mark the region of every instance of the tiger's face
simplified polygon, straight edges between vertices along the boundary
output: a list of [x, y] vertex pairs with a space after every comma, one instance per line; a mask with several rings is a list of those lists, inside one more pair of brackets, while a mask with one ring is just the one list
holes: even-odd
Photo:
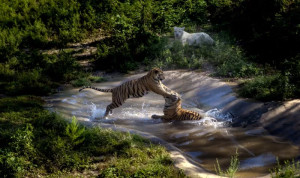
[[149, 72], [151, 76], [152, 76], [155, 81], [161, 81], [165, 79], [165, 77], [162, 70], [158, 68], [154, 68]]
[[174, 27], [174, 33], [175, 39], [181, 39], [183, 35], [185, 27], [180, 28], [182, 27]]
[[173, 95], [176, 97], [165, 97], [165, 108], [169, 109], [173, 108], [171, 109], [177, 108], [180, 104], [181, 106], [181, 99], [180, 97], [177, 93]]

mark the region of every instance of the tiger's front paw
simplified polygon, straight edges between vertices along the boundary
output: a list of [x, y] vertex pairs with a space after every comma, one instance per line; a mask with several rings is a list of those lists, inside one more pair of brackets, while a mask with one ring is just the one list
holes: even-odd
[[181, 98], [179, 94], [175, 93], [177, 94], [171, 94], [170, 97], [173, 101], [175, 101]]
[[163, 117], [159, 115], [158, 115], [152, 115], [151, 118], [154, 119], [159, 119]]

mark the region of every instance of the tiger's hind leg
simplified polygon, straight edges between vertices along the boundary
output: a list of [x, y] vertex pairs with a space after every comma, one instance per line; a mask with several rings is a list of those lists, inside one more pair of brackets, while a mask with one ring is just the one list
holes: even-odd
[[106, 109], [105, 113], [103, 117], [103, 118], [107, 118], [108, 114], [112, 114], [112, 110], [122, 105], [127, 98], [126, 97], [122, 97], [122, 94], [121, 97], [119, 92], [115, 93], [117, 92], [113, 92], [112, 95], [112, 103], [107, 106]]
[[110, 104], [106, 107], [105, 115], [104, 113], [103, 119], [104, 118], [105, 118], [110, 114], [112, 114], [112, 110], [122, 105], [116, 103], [112, 103]]

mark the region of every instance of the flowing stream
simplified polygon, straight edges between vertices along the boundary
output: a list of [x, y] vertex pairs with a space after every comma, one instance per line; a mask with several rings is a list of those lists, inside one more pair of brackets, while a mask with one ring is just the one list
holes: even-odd
[[[87, 122], [92, 122], [101, 126], [102, 124], [125, 128], [132, 129], [148, 133], [158, 137], [172, 144], [184, 152], [201, 166], [209, 171], [214, 171], [217, 157], [221, 167], [229, 164], [231, 156], [238, 151], [240, 163], [240, 169], [237, 176], [242, 177], [257, 177], [269, 174], [269, 169], [275, 166], [277, 158], [282, 159], [291, 159], [299, 156], [299, 147], [268, 134], [267, 131], [260, 127], [231, 127], [232, 120], [237, 116], [223, 110], [224, 104], [220, 103], [220, 99], [226, 102], [236, 100], [235, 96], [227, 93], [232, 93], [231, 88], [220, 82], [198, 73], [174, 71], [166, 72], [166, 79], [164, 82], [167, 86], [181, 94], [183, 99], [183, 107], [192, 110], [202, 113], [206, 116], [201, 121], [179, 121], [165, 122], [159, 119], [155, 120], [151, 119], [151, 115], [156, 114], [162, 114], [164, 103], [164, 98], [151, 92], [142, 98], [135, 98], [129, 99], [120, 107], [113, 110], [113, 114], [106, 119], [97, 119], [103, 115], [107, 105], [111, 103], [111, 93], [103, 93], [90, 89], [86, 89], [79, 93], [77, 88], [67, 88], [62, 92], [56, 94], [46, 98], [47, 103], [46, 106], [50, 110], [61, 114], [69, 118], [75, 116], [80, 120]], [[125, 81], [134, 78], [140, 77], [142, 74], [126, 77], [116, 77], [106, 82], [95, 84], [93, 86], [104, 88], [110, 88], [119, 85]]]

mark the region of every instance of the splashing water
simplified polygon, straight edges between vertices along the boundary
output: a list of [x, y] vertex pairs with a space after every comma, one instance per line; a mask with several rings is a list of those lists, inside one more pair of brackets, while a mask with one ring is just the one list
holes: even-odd
[[230, 125], [230, 123], [232, 123], [233, 118], [231, 114], [229, 113], [222, 113], [222, 111], [216, 108], [209, 110], [205, 113], [205, 116], [203, 122], [207, 124], [205, 125], [210, 125], [216, 127], [214, 128], [223, 127]]
[[153, 113], [151, 113], [150, 109], [150, 105], [143, 102], [143, 103], [140, 110], [138, 109], [137, 111], [137, 107], [141, 107], [139, 106], [132, 105], [131, 107], [127, 107], [123, 108], [122, 109], [121, 113], [119, 117], [123, 119], [129, 119], [127, 118], [134, 119], [145, 119], [149, 120], [149, 119]]
[[229, 122], [231, 123], [233, 118], [231, 114], [229, 113], [225, 113], [225, 114], [221, 112], [222, 111], [216, 108], [215, 108], [213, 109], [212, 109], [208, 111], [204, 114], [206, 114], [206, 116], [215, 118], [216, 119], [219, 121]]
[[105, 111], [104, 109], [98, 108], [97, 107], [94, 103], [91, 102], [91, 104], [89, 108], [90, 108], [90, 114], [91, 112], [90, 120], [92, 121], [96, 119], [97, 118], [103, 118]]
[[233, 118], [231, 114], [229, 113], [222, 113], [222, 111], [216, 108], [209, 110], [208, 111], [204, 113], [204, 118], [198, 121], [184, 121], [184, 123], [190, 123], [199, 125], [204, 126], [209, 126], [215, 128], [225, 127], [230, 125], [230, 123], [232, 123]]

